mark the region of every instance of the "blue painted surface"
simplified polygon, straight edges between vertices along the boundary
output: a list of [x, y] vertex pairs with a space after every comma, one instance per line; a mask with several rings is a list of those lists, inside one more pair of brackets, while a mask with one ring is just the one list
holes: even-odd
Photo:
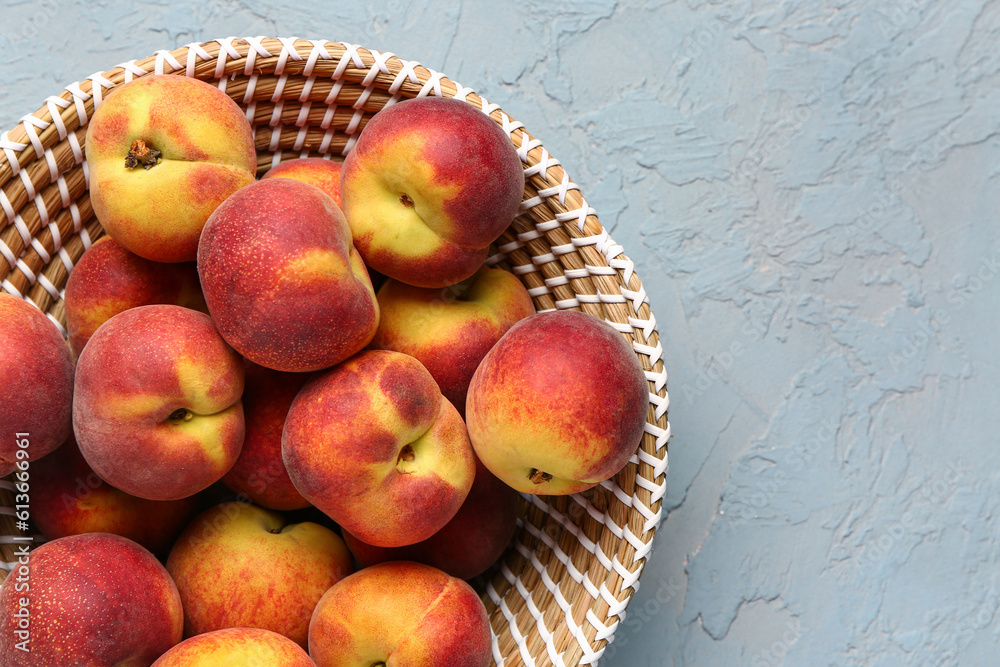
[[707, 2], [631, 1], [479, 3], [448, 0], [387, 3], [191, 2], [177, 0], [130, 9], [113, 2], [4, 2], [0, 43], [0, 128], [6, 129], [68, 83], [151, 51], [229, 35], [322, 37], [350, 41], [421, 61], [496, 101], [528, 127], [568, 169], [606, 225], [635, 260], [658, 320], [670, 374], [672, 440], [665, 521], [633, 606], [603, 665], [995, 665], [1000, 627], [998, 392], [1000, 260], [1000, 133], [1000, 2], [898, 0], [879, 3], [814, 0]]

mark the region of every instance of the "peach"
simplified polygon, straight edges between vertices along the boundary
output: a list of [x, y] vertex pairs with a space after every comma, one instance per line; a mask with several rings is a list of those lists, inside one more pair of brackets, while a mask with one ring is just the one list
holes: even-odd
[[151, 667], [268, 667], [272, 666], [289, 667], [317, 667], [300, 645], [276, 633], [254, 628], [233, 628], [206, 633], [183, 641], [159, 658]]
[[487, 667], [491, 661], [491, 631], [485, 606], [467, 583], [427, 565], [401, 561], [380, 564], [360, 571], [342, 580], [325, 594], [314, 611], [309, 632], [309, 652], [318, 667], [353, 667], [383, 665], [419, 665], [423, 667]]
[[148, 667], [162, 654], [182, 640], [183, 612], [176, 586], [164, 568], [148, 551], [124, 537], [97, 533], [58, 538], [27, 553], [18, 550], [19, 564], [0, 588], [0, 663], [5, 667], [65, 667], [69, 665], [86, 665], [90, 667]]
[[444, 398], [428, 371], [409, 355], [388, 351], [365, 351], [318, 376], [301, 390], [289, 410], [282, 438], [283, 459], [293, 483], [306, 499], [360, 539], [378, 546], [401, 546], [429, 538], [455, 516], [471, 487], [475, 472], [474, 456], [464, 425], [456, 409]]
[[474, 274], [487, 257], [488, 248], [511, 223], [518, 213], [524, 190], [523, 165], [510, 140], [496, 122], [466, 102], [457, 99], [430, 97], [406, 100], [386, 107], [371, 118], [344, 163], [341, 183], [343, 209], [354, 233], [355, 244], [368, 265], [389, 277], [414, 286], [438, 288], [460, 282]]
[[246, 377], [243, 401], [246, 428], [243, 448], [235, 464], [223, 478], [223, 483], [233, 491], [268, 509], [283, 511], [306, 508], [310, 506], [293, 485], [282, 461], [281, 442], [282, 432], [289, 407], [300, 389], [313, 375], [305, 373], [282, 373], [249, 362], [246, 367]]
[[97, 218], [110, 236], [134, 253], [146, 259], [163, 262], [182, 262], [195, 260], [200, 234], [211, 213], [231, 194], [256, 180], [256, 155], [252, 128], [240, 107], [217, 87], [196, 79], [175, 75], [145, 76], [117, 86], [96, 109], [88, 127], [86, 141], [90, 200]]
[[261, 180], [271, 178], [287, 178], [304, 182], [316, 186], [330, 196], [339, 207], [341, 206], [341, 183], [342, 161], [338, 159], [314, 158], [300, 158], [283, 162], [271, 169], [262, 176]]
[[224, 338], [249, 360], [275, 370], [297, 372], [322, 369], [339, 363], [364, 347], [371, 339], [378, 325], [378, 307], [367, 271], [352, 243], [351, 231], [334, 201], [315, 186], [291, 179], [275, 178], [260, 181], [238, 192], [220, 206], [205, 226], [198, 254], [199, 273], [210, 312]]
[[484, 267], [466, 282], [440, 289], [414, 287], [394, 280], [387, 281], [379, 291], [380, 323], [369, 348], [394, 350], [413, 356], [425, 366], [438, 384], [443, 394], [463, 415], [469, 383], [482, 358], [514, 323], [534, 313], [533, 301], [517, 277], [506, 271]]
[[74, 365], [70, 349], [54, 324], [35, 306], [22, 299], [0, 292], [0, 402], [0, 477], [14, 470], [18, 462], [34, 461], [56, 449], [71, 435]]
[[516, 529], [519, 494], [493, 475], [477, 459], [476, 476], [469, 494], [454, 518], [433, 536], [414, 545], [392, 548], [377, 547], [363, 542], [344, 530], [343, 538], [362, 568], [379, 563], [398, 560], [410, 560], [430, 565], [463, 580], [471, 579], [483, 573], [500, 558]]
[[197, 496], [174, 501], [153, 501], [129, 495], [109, 485], [94, 473], [83, 457], [74, 439], [70, 438], [62, 447], [32, 465], [31, 512], [37, 526], [47, 538], [52, 539], [86, 533], [108, 533], [122, 536], [134, 541], [156, 555], [166, 555], [176, 538], [197, 512], [198, 500]]
[[109, 236], [104, 236], [91, 246], [77, 263], [67, 281], [64, 298], [69, 341], [74, 354], [78, 356], [97, 328], [114, 315], [134, 307], [157, 304], [173, 304], [208, 312], [200, 288], [196, 266], [193, 262], [166, 264], [146, 260], [130, 252]]
[[178, 539], [167, 561], [167, 568], [177, 583], [185, 612], [185, 635], [190, 636], [227, 628], [254, 627], [278, 633], [305, 647], [311, 614], [319, 600], [330, 587], [354, 570], [350, 554], [341, 538], [329, 529], [310, 522], [288, 525], [282, 515], [252, 505], [232, 502], [221, 504], [199, 515]]
[[489, 470], [514, 489], [526, 493], [559, 495], [581, 492], [615, 475], [633, 456], [640, 443], [649, 406], [648, 385], [642, 367], [626, 339], [610, 325], [589, 314], [573, 311], [558, 311], [530, 316], [514, 325], [484, 358], [470, 384], [466, 411], [469, 433], [478, 456]]
[[98, 329], [81, 354], [76, 375], [73, 420], [77, 442], [86, 461], [103, 480], [129, 494], [153, 500], [175, 500], [195, 494], [220, 479], [233, 466], [240, 452], [245, 431], [241, 399], [244, 383], [243, 361], [221, 338], [208, 315], [175, 305], [152, 305], [130, 309], [114, 316]]

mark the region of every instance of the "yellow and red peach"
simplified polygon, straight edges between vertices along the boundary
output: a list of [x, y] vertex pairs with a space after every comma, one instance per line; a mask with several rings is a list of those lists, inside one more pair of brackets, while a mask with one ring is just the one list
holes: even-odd
[[176, 538], [198, 510], [198, 496], [172, 501], [153, 501], [129, 495], [109, 485], [94, 473], [81, 454], [75, 440], [72, 438], [56, 451], [31, 465], [31, 515], [38, 527], [47, 538], [52, 539], [87, 533], [108, 533], [122, 536], [134, 541], [156, 555], [166, 555]]
[[345, 529], [366, 542], [380, 546], [400, 546], [426, 540], [454, 517], [470, 490], [475, 472], [475, 460], [465, 427], [456, 409], [444, 398], [428, 371], [410, 356], [390, 351], [365, 351], [313, 379], [300, 392], [289, 410], [282, 438], [283, 458], [291, 479], [301, 494]]
[[201, 634], [183, 641], [159, 658], [151, 667], [317, 667], [302, 647], [279, 634], [265, 630], [253, 628], [233, 628]]
[[287, 178], [308, 183], [317, 187], [330, 196], [339, 207], [341, 206], [341, 176], [343, 163], [339, 160], [320, 158], [300, 158], [283, 162], [271, 169], [262, 176], [261, 180], [271, 178]]
[[68, 346], [53, 323], [35, 306], [22, 299], [0, 292], [0, 404], [0, 478], [13, 471], [18, 462], [34, 461], [58, 448], [70, 436], [73, 396], [74, 363]]
[[103, 480], [129, 494], [153, 500], [173, 500], [190, 496], [217, 481], [232, 467], [240, 452], [245, 431], [241, 397], [244, 385], [244, 361], [221, 338], [208, 315], [174, 305], [152, 305], [130, 309], [112, 317], [96, 332], [80, 355], [75, 382], [73, 421], [77, 442], [87, 462]]
[[470, 277], [486, 260], [489, 245], [509, 226], [518, 212], [524, 189], [523, 165], [508, 137], [496, 122], [469, 104], [453, 98], [426, 98], [409, 99], [387, 107], [372, 117], [344, 162], [342, 177], [342, 207], [354, 233], [355, 244], [367, 264], [387, 276], [412, 285], [424, 287], [445, 287]]
[[322, 598], [314, 611], [309, 632], [309, 652], [318, 667], [354, 667], [362, 665], [420, 665], [424, 667], [487, 667], [491, 661], [491, 631], [485, 606], [467, 583], [429, 566], [405, 561], [378, 564], [353, 574], [332, 587]]
[[344, 540], [362, 568], [379, 563], [400, 560], [410, 560], [430, 565], [460, 579], [467, 580], [482, 574], [499, 559], [515, 532], [519, 498], [518, 493], [495, 477], [477, 459], [476, 476], [469, 494], [454, 518], [430, 538], [412, 545], [392, 548], [377, 547], [363, 542], [345, 530], [343, 534]]
[[147, 260], [129, 251], [109, 236], [104, 236], [91, 246], [77, 263], [67, 281], [64, 297], [69, 342], [74, 353], [78, 356], [89, 339], [100, 326], [114, 315], [134, 307], [157, 304], [172, 304], [207, 312], [207, 308], [200, 288], [196, 266], [193, 262], [165, 264]]
[[174, 75], [145, 76], [118, 86], [104, 99], [89, 122], [86, 140], [86, 156], [89, 167], [89, 193], [94, 212], [107, 233], [129, 250], [147, 259], [163, 262], [194, 261], [201, 231], [210, 215], [227, 197], [256, 179], [256, 155], [252, 128], [240, 107], [218, 88], [197, 79]]
[[182, 639], [183, 611], [176, 586], [162, 565], [147, 551], [130, 540], [114, 535], [91, 533], [57, 539], [40, 546], [24, 556], [0, 589], [0, 663], [6, 667], [65, 667], [71, 664], [92, 667], [148, 666]]
[[167, 561], [167, 568], [177, 583], [185, 612], [185, 636], [192, 636], [225, 628], [254, 627], [276, 632], [305, 647], [310, 619], [316, 604], [328, 589], [354, 570], [352, 558], [342, 539], [331, 530], [310, 522], [288, 525], [282, 515], [248, 504], [231, 502], [221, 504], [199, 515], [178, 539]]
[[380, 319], [378, 328], [369, 348], [399, 351], [414, 357], [426, 367], [440, 387], [443, 394], [463, 415], [469, 383], [483, 357], [514, 323], [534, 313], [533, 301], [518, 278], [509, 272], [484, 267], [467, 281], [450, 287], [436, 289], [415, 287], [393, 280], [388, 280], [378, 292]]
[[591, 315], [575, 311], [559, 311], [533, 315], [514, 325], [484, 358], [470, 383], [466, 413], [470, 435], [478, 457], [498, 477], [516, 490], [526, 493], [559, 495], [580, 492], [614, 476], [629, 461], [640, 444], [649, 405], [647, 380], [639, 361], [624, 337], [608, 324]]
[[236, 462], [222, 480], [225, 485], [238, 494], [243, 494], [252, 502], [268, 509], [282, 511], [302, 509], [310, 506], [292, 484], [282, 460], [281, 437], [288, 410], [300, 389], [313, 375], [306, 373], [282, 373], [248, 362], [246, 366], [246, 377], [243, 401], [246, 428], [242, 451]]
[[334, 201], [314, 186], [296, 180], [276, 178], [263, 180], [241, 190], [223, 203], [206, 223], [198, 253], [198, 267], [208, 308], [223, 337], [249, 360], [275, 370], [295, 372], [318, 370], [337, 364], [363, 348], [371, 339], [378, 325], [378, 306], [367, 271], [352, 243], [351, 231]]

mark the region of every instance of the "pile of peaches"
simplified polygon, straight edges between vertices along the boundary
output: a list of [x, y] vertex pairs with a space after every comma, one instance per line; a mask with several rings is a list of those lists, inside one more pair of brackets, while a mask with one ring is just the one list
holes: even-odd
[[28, 518], [49, 540], [31, 551], [18, 547], [19, 562], [0, 588], [0, 667], [91, 667], [489, 665], [492, 636], [484, 604], [468, 582], [500, 559], [516, 529], [519, 494], [567, 494], [583, 491], [613, 476], [630, 460], [641, 438], [648, 405], [646, 376], [625, 337], [599, 318], [572, 310], [535, 314], [530, 296], [514, 275], [484, 266], [489, 247], [517, 216], [525, 187], [521, 159], [498, 124], [466, 102], [439, 98], [412, 99], [388, 106], [370, 119], [343, 162], [312, 157], [284, 162], [258, 179], [253, 132], [242, 109], [216, 87], [184, 76], [146, 76], [117, 87], [98, 107], [88, 127], [86, 149], [91, 203], [108, 236], [91, 245], [75, 267], [64, 291], [69, 344], [45, 316], [25, 300], [0, 295], [0, 473], [15, 483], [18, 518]]

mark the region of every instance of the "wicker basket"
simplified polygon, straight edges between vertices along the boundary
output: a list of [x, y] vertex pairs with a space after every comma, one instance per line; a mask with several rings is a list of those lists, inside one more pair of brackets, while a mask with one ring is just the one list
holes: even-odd
[[[66, 334], [62, 290], [76, 260], [104, 233], [90, 206], [83, 148], [87, 121], [110, 88], [145, 74], [189, 75], [216, 84], [244, 108], [254, 128], [260, 173], [291, 157], [347, 154], [370, 116], [398, 99], [428, 95], [458, 97], [489, 114], [507, 133], [525, 165], [526, 184], [521, 213], [496, 244], [487, 263], [513, 271], [528, 289], [538, 310], [580, 309], [605, 319], [629, 339], [649, 379], [650, 399], [645, 435], [630, 464], [613, 479], [584, 494], [562, 497], [525, 497], [519, 532], [483, 593], [494, 633], [493, 654], [497, 666], [595, 664], [621, 622], [653, 544], [665, 488], [668, 438], [666, 378], [656, 324], [632, 262], [603, 229], [594, 212], [558, 162], [522, 125], [474, 92], [417, 63], [350, 44], [288, 38], [229, 38], [188, 46], [129, 62], [71, 85], [0, 137], [0, 255], [0, 277], [3, 289], [36, 305]], [[0, 567], [12, 568], [14, 538], [22, 535], [14, 526], [13, 484], [0, 480]]]

